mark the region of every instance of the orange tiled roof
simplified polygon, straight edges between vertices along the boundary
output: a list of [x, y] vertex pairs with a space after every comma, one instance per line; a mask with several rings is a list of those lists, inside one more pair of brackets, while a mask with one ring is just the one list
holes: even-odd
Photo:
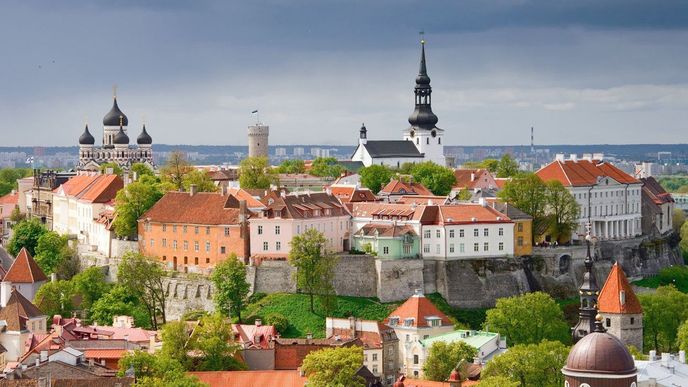
[[652, 200], [655, 204], [659, 205], [667, 203], [673, 203], [674, 200], [670, 193], [669, 193], [652, 177], [640, 179], [643, 183], [643, 190]]
[[17, 192], [13, 192], [0, 197], [0, 205], [17, 205], [18, 203], [18, 198], [19, 196]]
[[329, 189], [332, 195], [336, 197], [342, 202], [374, 202], [379, 200], [370, 189], [364, 188], [357, 188], [354, 186], [336, 186], [332, 185]]
[[447, 201], [447, 197], [443, 196], [427, 195], [403, 195], [397, 200], [396, 204], [406, 204], [427, 205], [433, 205], [443, 204]]
[[368, 223], [355, 233], [355, 235], [366, 236], [370, 236], [370, 235], [382, 237], [399, 237], [407, 234], [411, 234], [412, 236], [416, 236], [417, 234], [412, 226], [406, 225], [397, 225], [389, 223], [383, 224]]
[[495, 178], [496, 188], [501, 190], [502, 189], [506, 186], [507, 183], [511, 181], [511, 178]]
[[379, 192], [389, 195], [411, 195], [415, 194], [420, 195], [428, 195], [432, 196], [434, 194], [423, 185], [419, 183], [415, 182], [405, 183], [399, 180], [392, 180]]
[[348, 203], [347, 205], [353, 217], [363, 218], [384, 217], [408, 217], [412, 220], [418, 220], [422, 222], [431, 222], [435, 220], [437, 206], [430, 206], [410, 204], [387, 203], [371, 202], [362, 202], [360, 203]]
[[6, 323], [7, 330], [14, 331], [21, 331], [26, 330], [26, 321], [31, 318], [46, 316], [39, 309], [28, 300], [17, 290], [12, 290], [11, 295], [5, 307], [0, 310], [0, 320], [4, 320]]
[[385, 323], [389, 324], [389, 317], [399, 317], [399, 325], [403, 325], [406, 319], [413, 318], [412, 327], [419, 327], [427, 326], [426, 318], [431, 317], [438, 317], [442, 320], [442, 325], [452, 325], [452, 323], [447, 316], [436, 307], [431, 301], [421, 294], [415, 294], [391, 313], [385, 321]]
[[248, 208], [263, 208], [266, 206], [244, 189], [237, 188], [227, 188], [227, 194], [232, 195], [239, 200], [246, 200]]
[[127, 350], [122, 348], [116, 349], [110, 348], [112, 349], [88, 349], [84, 350], [86, 359], [120, 359], [126, 354]]
[[506, 215], [489, 206], [483, 206], [479, 204], [467, 203], [463, 203], [455, 205], [444, 205], [439, 207], [439, 215], [438, 224], [459, 224], [482, 223], [510, 223], [511, 219]]
[[124, 187], [123, 181], [118, 175], [78, 175], [73, 177], [52, 192], [63, 192], [66, 197], [74, 197], [80, 200], [93, 203], [106, 203], [114, 199], [118, 191]]
[[[613, 266], [602, 289], [598, 298], [598, 308], [600, 312], [607, 313], [642, 314], [642, 308], [638, 299], [631, 287], [624, 273], [623, 269], [619, 266], [617, 261]], [[622, 290], [624, 293], [625, 302], [622, 303], [621, 294]]]
[[[495, 178], [493, 178], [489, 171], [485, 169], [455, 169], [454, 174], [456, 181], [453, 186], [454, 188], [470, 189], [468, 190], [475, 188], [482, 179], [484, 183], [491, 183], [495, 181]], [[493, 184], [488, 184], [491, 186]]]
[[305, 385], [307, 378], [300, 376], [300, 371], [296, 370], [265, 370], [263, 371], [221, 371], [189, 372], [188, 374], [195, 376], [202, 382], [207, 384], [211, 387], [256, 387], [271, 386], [294, 387], [301, 387]]
[[41, 281], [48, 281], [47, 277], [25, 248], [22, 248], [5, 276], [2, 280], [17, 283], [33, 283]]
[[597, 160], [567, 160], [563, 161], [559, 160], [555, 161], [540, 169], [536, 173], [543, 181], [558, 180], [565, 186], [587, 186], [596, 184], [599, 177], [609, 177], [623, 184], [638, 184], [640, 181], [622, 171], [608, 162]]
[[238, 208], [229, 207], [228, 200], [237, 201], [234, 196], [217, 193], [200, 192], [193, 195], [183, 192], [167, 192], [158, 202], [139, 218], [139, 220], [149, 219], [153, 222], [210, 225], [221, 225], [238, 224], [240, 212]]

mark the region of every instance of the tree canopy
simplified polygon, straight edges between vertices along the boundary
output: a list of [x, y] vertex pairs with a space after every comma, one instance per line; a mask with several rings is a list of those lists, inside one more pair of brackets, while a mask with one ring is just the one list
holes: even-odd
[[361, 347], [354, 346], [352, 347], [339, 347], [323, 349], [309, 353], [304, 360], [301, 368], [308, 378], [309, 385], [317, 387], [331, 386], [334, 387], [364, 387], [364, 380], [360, 377], [356, 376], [356, 373], [363, 363], [363, 351]]
[[16, 256], [22, 248], [26, 248], [29, 253], [33, 256], [35, 256], [39, 238], [44, 234], [48, 232], [45, 227], [41, 224], [39, 220], [35, 218], [31, 218], [20, 222], [13, 227], [13, 233], [7, 246], [7, 250], [11, 255]]
[[126, 288], [121, 285], [116, 284], [105, 294], [94, 302], [89, 311], [89, 316], [90, 320], [99, 324], [104, 325], [111, 324], [114, 316], [125, 315], [132, 316], [137, 327], [148, 328], [152, 327], [152, 319], [148, 310], [139, 300], [137, 295], [132, 293]]
[[338, 163], [334, 157], [319, 157], [312, 161], [311, 165], [310, 174], [314, 176], [325, 177], [331, 177], [335, 178], [340, 176], [342, 172], [346, 169]]
[[271, 168], [267, 157], [249, 157], [242, 160], [240, 164], [239, 179], [241, 188], [246, 189], [269, 189], [271, 185], [277, 182], [277, 178]]
[[101, 164], [100, 167], [100, 172], [104, 174], [108, 172], [108, 169], [112, 169], [111, 173], [120, 176], [122, 176], [124, 171], [123, 170], [117, 163], [113, 162], [106, 162], [108, 163]]
[[192, 359], [192, 369], [199, 371], [220, 371], [243, 370], [247, 368], [245, 364], [238, 361], [234, 357], [240, 346], [234, 343], [231, 325], [224, 317], [218, 314], [214, 314], [208, 316], [202, 317], [197, 327], [194, 331], [189, 342], [189, 348], [198, 352], [200, 356]]
[[[446, 381], [454, 368], [459, 367], [460, 371], [467, 364], [472, 363], [474, 357], [477, 353], [477, 349], [469, 345], [462, 341], [458, 341], [450, 343], [446, 343], [441, 341], [436, 341], [430, 346], [428, 355], [423, 366], [424, 378], [435, 381]], [[463, 375], [467, 374], [464, 371]]]
[[560, 243], [570, 239], [571, 233], [576, 230], [578, 223], [580, 209], [578, 203], [569, 191], [558, 180], [553, 180], [545, 183], [546, 189], [546, 210], [548, 214], [549, 231], [551, 236]]
[[25, 177], [31, 176], [32, 172], [31, 168], [2, 168], [0, 171], [0, 197], [9, 194], [12, 190], [16, 190], [18, 188], [18, 184], [17, 180], [21, 179]]
[[[329, 301], [333, 292], [333, 282], [335, 258], [326, 251], [326, 240], [325, 236], [314, 228], [310, 228], [301, 234], [294, 236], [291, 242], [291, 249], [289, 255], [289, 263], [297, 269], [295, 276], [297, 286], [300, 290], [309, 295], [310, 301], [310, 311], [314, 313], [314, 308], [313, 299], [316, 294], [322, 296], [324, 301]], [[324, 305], [330, 305], [326, 302], [323, 302]]]
[[137, 296], [138, 300], [145, 306], [151, 318], [151, 324], [154, 330], [158, 328], [158, 316], [160, 316], [164, 325], [166, 321], [165, 308], [167, 300], [163, 284], [165, 273], [159, 262], [155, 258], [147, 257], [137, 252], [127, 252], [122, 257], [118, 270], [118, 283], [131, 294]]
[[570, 349], [559, 341], [545, 341], [533, 344], [521, 344], [510, 347], [508, 351], [495, 357], [487, 363], [481, 374], [481, 380], [493, 381], [497, 378], [507, 378], [521, 387], [537, 386], [544, 387], [558, 387], [563, 385], [564, 377], [561, 372]]
[[183, 178], [183, 186], [185, 191], [190, 191], [191, 186], [195, 184], [197, 192], [217, 192], [217, 187], [211, 179], [209, 173], [205, 170], [194, 169], [186, 174]]
[[511, 297], [498, 299], [495, 308], [488, 310], [483, 328], [492, 332], [497, 332], [508, 341], [509, 345], [538, 343], [543, 340], [557, 340], [563, 343], [570, 342], [569, 328], [564, 318], [563, 312], [551, 296], [542, 292], [535, 292]]
[[115, 199], [115, 210], [116, 216], [113, 225], [116, 235], [120, 237], [132, 237], [138, 234], [138, 219], [159, 200], [163, 195], [158, 183], [153, 177], [144, 175], [137, 181], [129, 184], [118, 192]]
[[688, 319], [688, 294], [683, 293], [676, 289], [672, 284], [668, 286], [661, 286], [653, 293], [643, 293], [638, 295], [643, 311], [643, 324], [644, 342], [646, 349], [654, 349], [659, 352], [672, 352], [676, 349], [676, 345], [679, 327], [684, 321]]
[[512, 177], [516, 176], [519, 172], [519, 167], [518, 163], [514, 160], [512, 156], [508, 154], [504, 154], [497, 164], [495, 172], [498, 178], [505, 178]]
[[290, 174], [305, 173], [305, 164], [303, 160], [297, 159], [290, 159], [282, 162], [277, 168], [277, 173], [284, 174]]
[[456, 181], [454, 173], [452, 169], [428, 161], [426, 162], [418, 163], [413, 166], [411, 170], [411, 173], [415, 181], [421, 183], [426, 187], [434, 194], [440, 196], [448, 195]]
[[240, 261], [234, 253], [225, 260], [217, 264], [211, 276], [211, 279], [215, 286], [215, 293], [213, 299], [215, 303], [217, 310], [222, 312], [226, 316], [236, 316], [240, 324], [242, 322], [241, 315], [241, 311], [245, 306], [250, 288], [250, 284], [246, 280], [246, 268], [243, 262]]
[[374, 164], [367, 167], [362, 168], [359, 172], [362, 185], [370, 189], [373, 193], [377, 194], [390, 180], [394, 173], [387, 167], [383, 165], [378, 165]]
[[136, 378], [136, 386], [149, 387], [201, 387], [206, 385], [198, 381], [197, 377], [186, 374], [185, 369], [179, 362], [171, 358], [164, 356], [160, 353], [153, 354], [143, 351], [138, 350], [128, 353], [120, 359], [119, 364], [118, 376], [125, 376], [132, 369]]
[[161, 181], [165, 183], [169, 183], [174, 190], [181, 191], [184, 189], [184, 177], [194, 169], [182, 151], [172, 151], [169, 155], [164, 166], [160, 170]]
[[67, 237], [52, 231], [45, 231], [38, 239], [35, 251], [35, 257], [36, 262], [44, 273], [49, 274], [54, 273], [58, 266], [62, 264], [67, 257], [71, 255], [71, 252], [68, 246], [68, 241]]

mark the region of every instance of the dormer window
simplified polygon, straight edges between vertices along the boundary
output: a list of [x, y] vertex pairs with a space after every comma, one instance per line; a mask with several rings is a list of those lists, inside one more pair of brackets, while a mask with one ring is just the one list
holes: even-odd
[[414, 318], [408, 318], [404, 319], [404, 327], [412, 327], [414, 323]]
[[437, 327], [441, 326], [441, 320], [439, 317], [433, 316], [432, 317], [428, 317], [426, 318], [427, 324], [428, 326], [433, 327]]
[[399, 317], [390, 317], [389, 320], [389, 325], [394, 326], [398, 325], [399, 323]]

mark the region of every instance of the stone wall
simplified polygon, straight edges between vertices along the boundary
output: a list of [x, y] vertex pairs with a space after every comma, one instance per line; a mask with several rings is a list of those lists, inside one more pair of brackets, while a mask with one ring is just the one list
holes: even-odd
[[375, 264], [377, 275], [377, 296], [381, 302], [389, 302], [403, 300], [413, 295], [416, 289], [424, 289], [424, 275], [423, 271], [424, 263], [422, 259], [402, 259], [394, 260], [376, 259]]
[[195, 310], [205, 310], [209, 312], [214, 312], [214, 306], [212, 298], [214, 289], [211, 281], [201, 277], [193, 277], [184, 278], [166, 278], [164, 284], [165, 293], [167, 298], [166, 303], [166, 318], [169, 320], [175, 320], [180, 319], [185, 312]]
[[377, 297], [377, 290], [378, 274], [376, 270], [375, 258], [367, 255], [342, 255], [338, 257], [335, 269], [334, 287], [337, 294], [361, 297]]
[[296, 285], [294, 281], [294, 274], [297, 270], [286, 261], [263, 261], [260, 265], [252, 267], [248, 274], [252, 272], [254, 277], [247, 280], [252, 284], [253, 291], [257, 293], [276, 293], [281, 292], [296, 293]]

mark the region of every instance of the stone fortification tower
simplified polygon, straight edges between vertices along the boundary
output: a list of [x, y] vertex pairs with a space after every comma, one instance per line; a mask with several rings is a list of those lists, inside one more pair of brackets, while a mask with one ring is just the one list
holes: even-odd
[[248, 127], [248, 157], [268, 157], [268, 146], [269, 126], [263, 124], [259, 122]]

